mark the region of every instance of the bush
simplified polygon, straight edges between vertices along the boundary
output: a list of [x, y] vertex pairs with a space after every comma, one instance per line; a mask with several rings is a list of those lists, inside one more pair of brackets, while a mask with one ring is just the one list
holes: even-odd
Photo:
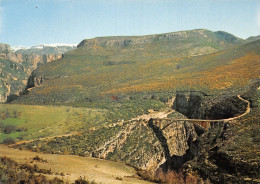
[[9, 137], [3, 140], [3, 144], [8, 145], [16, 143], [15, 142], [15, 140], [13, 138]]
[[16, 130], [16, 127], [12, 125], [6, 125], [3, 132], [6, 134], [9, 134]]
[[96, 182], [92, 181], [91, 182], [86, 180], [84, 176], [84, 178], [81, 177], [79, 178], [76, 180], [75, 179], [75, 184], [96, 184]]
[[33, 158], [33, 161], [35, 161], [43, 163], [47, 163], [47, 160], [45, 160], [37, 155]]
[[0, 122], [0, 129], [4, 129], [5, 126], [3, 122]]

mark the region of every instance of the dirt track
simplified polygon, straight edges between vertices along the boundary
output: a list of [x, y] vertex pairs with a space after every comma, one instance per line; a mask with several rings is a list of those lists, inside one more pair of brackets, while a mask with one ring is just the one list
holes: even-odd
[[46, 137], [35, 139], [20, 141], [15, 143], [14, 145], [20, 145], [18, 144], [28, 143], [39, 140], [50, 140], [54, 138], [62, 137], [66, 137], [78, 134], [78, 132], [71, 132], [73, 133], [59, 135], [57, 136]]
[[[54, 172], [63, 173], [66, 175], [64, 176], [58, 176], [69, 182], [73, 182], [73, 181], [81, 176], [85, 176], [89, 180], [95, 180], [96, 182], [107, 183], [137, 183], [135, 184], [150, 183], [145, 181], [138, 179], [136, 173], [134, 169], [130, 167], [120, 163], [103, 160], [92, 158], [75, 156], [71, 155], [59, 155], [38, 153], [27, 151], [23, 151], [11, 148], [6, 146], [0, 145], [0, 156], [6, 156], [20, 163], [29, 163], [31, 159], [37, 155], [48, 161], [48, 163], [36, 163], [41, 168], [46, 169], [50, 169]], [[160, 118], [158, 119], [166, 118], [168, 114], [172, 113], [173, 110], [166, 109], [165, 111], [157, 112], [152, 112], [148, 114], [142, 115], [131, 120], [140, 119], [144, 119], [148, 120], [151, 118]], [[212, 122], [229, 121], [234, 120], [243, 116], [244, 116], [250, 112], [250, 102], [242, 98], [238, 95], [239, 99], [247, 103], [247, 107], [245, 112], [238, 116], [232, 118], [216, 120], [210, 120]], [[171, 119], [177, 121], [209, 121], [209, 120], [191, 119]], [[58, 137], [74, 135], [76, 133], [71, 133], [73, 134], [69, 134], [51, 137], [42, 138], [39, 140], [51, 139], [55, 137]], [[33, 139], [28, 141], [18, 142], [17, 144], [34, 141]], [[47, 175], [47, 177], [52, 178], [57, 175]], [[115, 179], [117, 178], [122, 178], [122, 180]]]

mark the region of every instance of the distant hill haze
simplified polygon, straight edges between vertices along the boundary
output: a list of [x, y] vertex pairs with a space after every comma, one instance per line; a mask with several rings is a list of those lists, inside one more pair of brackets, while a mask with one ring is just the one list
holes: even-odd
[[260, 39], [260, 35], [256, 36], [252, 36], [246, 39], [246, 41], [250, 42], [255, 41]]
[[206, 93], [215, 93], [230, 89], [239, 89], [246, 85], [250, 80], [259, 77], [259, 41], [251, 42], [246, 41], [228, 33], [221, 31], [214, 32], [203, 29], [194, 30], [152, 35], [144, 36], [132, 36], [102, 37], [83, 40], [77, 47], [77, 49], [67, 52], [60, 60], [42, 65], [35, 70], [29, 78], [28, 87], [31, 88], [29, 93], [17, 99], [17, 101], [26, 103], [33, 100], [36, 103], [65, 103], [81, 105], [90, 100], [123, 94], [156, 91], [192, 90], [202, 91]]

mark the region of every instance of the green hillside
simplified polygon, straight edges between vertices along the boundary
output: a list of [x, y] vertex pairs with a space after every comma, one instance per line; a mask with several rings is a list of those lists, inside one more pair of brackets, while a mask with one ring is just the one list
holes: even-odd
[[259, 40], [260, 39], [260, 35], [256, 36], [252, 36], [246, 39], [246, 41], [252, 42], [253, 41]]
[[[258, 82], [260, 71], [260, 40], [249, 42], [222, 31], [214, 32], [206, 30], [194, 30], [165, 34], [142, 36], [120, 37], [105, 37], [83, 40], [76, 49], [65, 53], [61, 59], [40, 66], [29, 76], [27, 90], [10, 104], [4, 104], [0, 106], [1, 131], [0, 142], [5, 142], [11, 138], [23, 141], [16, 147], [49, 153], [71, 154], [123, 161], [140, 169], [144, 169], [143, 178], [157, 179], [158, 168], [175, 169], [179, 168], [187, 161], [195, 161], [194, 171], [205, 172], [202, 176], [208, 181], [208, 169], [210, 169], [210, 180], [214, 181], [215, 175], [219, 175], [217, 171], [226, 167], [225, 163], [221, 166], [214, 162], [223, 158], [216, 155], [222, 146], [223, 141], [233, 142], [233, 125], [242, 125], [238, 132], [240, 145], [226, 144], [236, 150], [242, 150], [246, 153], [242, 146], [248, 149], [256, 142], [252, 141], [259, 133], [249, 134], [254, 126], [244, 129], [245, 125], [252, 125], [258, 121], [259, 82]], [[244, 118], [252, 117], [252, 121], [245, 119], [242, 124], [240, 118], [230, 122], [224, 122], [204, 134], [202, 130], [190, 122], [174, 123], [161, 130], [153, 122], [153, 117], [148, 122], [142, 118], [150, 112], [161, 113], [171, 112], [174, 105], [176, 111], [168, 116], [173, 119], [184, 116], [205, 119], [217, 119], [240, 116], [246, 106], [237, 98], [237, 94], [250, 102], [251, 110]], [[245, 172], [238, 166], [234, 166], [235, 174], [228, 171], [220, 172], [225, 177], [235, 176], [240, 181], [254, 173], [258, 174], [254, 169], [242, 177], [237, 177], [238, 171]], [[257, 148], [250, 158], [256, 157], [258, 166]], [[173, 105], [167, 103], [170, 99], [175, 99]], [[222, 181], [233, 181], [228, 178]], [[12, 124], [13, 130], [8, 132]], [[196, 163], [203, 165], [198, 168]], [[242, 162], [247, 167], [249, 163]], [[232, 167], [232, 162], [227, 164]], [[23, 142], [28, 139], [32, 141]]]
[[[250, 43], [241, 45], [242, 40], [234, 36], [224, 32], [213, 32], [206, 30], [195, 30], [181, 32], [139, 37], [112, 37], [98, 38], [82, 41], [75, 50], [68, 52], [59, 60], [45, 64], [33, 72], [29, 80], [29, 89], [26, 94], [14, 101], [14, 103], [37, 104], [48, 104], [82, 106], [108, 109], [115, 113], [118, 119], [123, 119], [132, 117], [145, 112], [150, 108], [159, 109], [163, 107], [171, 92], [178, 90], [195, 90], [204, 92], [210, 94], [222, 92], [228, 89], [239, 89], [248, 83], [248, 81], [259, 77], [260, 69], [259, 63], [260, 53], [259, 47], [260, 41]], [[201, 49], [200, 54], [204, 51], [211, 54], [192, 56], [195, 48]], [[211, 48], [210, 50], [204, 49]]]

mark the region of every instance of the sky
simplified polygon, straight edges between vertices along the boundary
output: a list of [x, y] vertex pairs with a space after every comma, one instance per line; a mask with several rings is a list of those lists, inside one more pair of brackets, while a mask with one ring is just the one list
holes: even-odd
[[208, 29], [214, 31], [223, 30], [244, 39], [253, 36], [260, 35], [260, 0], [0, 0], [0, 43], [6, 43], [12, 46], [31, 46], [41, 44], [60, 43], [77, 44], [84, 39], [103, 36], [144, 35], [172, 32], [195, 29]]

